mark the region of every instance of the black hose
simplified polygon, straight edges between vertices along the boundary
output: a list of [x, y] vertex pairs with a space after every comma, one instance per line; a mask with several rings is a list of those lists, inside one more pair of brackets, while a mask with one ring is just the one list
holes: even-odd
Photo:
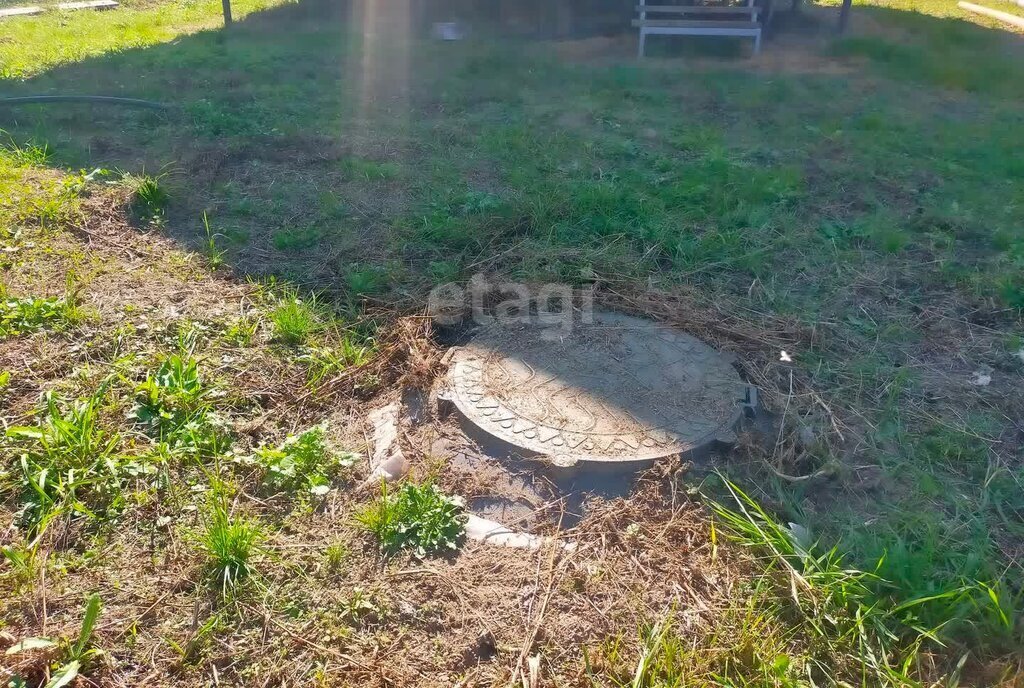
[[161, 110], [166, 109], [170, 106], [164, 104], [140, 99], [103, 96], [75, 95], [38, 95], [32, 96], [0, 98], [0, 105], [12, 105], [42, 103], [71, 103], [78, 102], [119, 104]]

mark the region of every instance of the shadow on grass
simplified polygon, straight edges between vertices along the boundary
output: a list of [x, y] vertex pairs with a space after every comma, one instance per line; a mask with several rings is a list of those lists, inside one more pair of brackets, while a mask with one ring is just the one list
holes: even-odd
[[[3, 83], [5, 95], [87, 93], [152, 99], [174, 106], [165, 114], [108, 106], [62, 105], [4, 108], [0, 121], [16, 140], [48, 142], [60, 166], [164, 173], [172, 196], [165, 227], [175, 236], [195, 246], [204, 235], [203, 212], [237, 271], [244, 274], [277, 273], [300, 283], [344, 289], [368, 270], [386, 273], [392, 282], [429, 274], [447, 276], [526, 237], [541, 237], [560, 222], [573, 230], [560, 232], [551, 250], [571, 256], [580, 237], [600, 243], [611, 234], [624, 237], [623, 254], [639, 266], [638, 278], [690, 248], [675, 246], [679, 215], [707, 214], [707, 193], [655, 200], [634, 197], [664, 159], [640, 150], [643, 127], [678, 117], [702, 127], [770, 112], [782, 121], [791, 109], [806, 120], [786, 122], [788, 136], [809, 156], [826, 134], [807, 128], [836, 116], [832, 99], [844, 96], [842, 117], [861, 116], [864, 106], [844, 92], [854, 76], [817, 80], [784, 74], [769, 84], [745, 62], [691, 70], [683, 63], [633, 64], [628, 42], [612, 46], [614, 63], [591, 65], [557, 59], [547, 45], [493, 40], [440, 43], [424, 40], [422, 25], [401, 2], [370, 15], [360, 4], [307, 1], [252, 14], [229, 29], [204, 31], [152, 47], [127, 50], [60, 67], [26, 81]], [[915, 36], [913, 41], [856, 35], [833, 44], [834, 53], [865, 58], [864, 67], [903, 82], [964, 92], [984, 103], [1024, 95], [1024, 69], [1005, 56], [1006, 35], [961, 21], [877, 8], [858, 8]], [[787, 194], [765, 191], [723, 204], [716, 223], [738, 210], [776, 215]], [[674, 247], [663, 261], [643, 262], [650, 244], [667, 240]], [[596, 180], [581, 158], [594, 167], [619, 167], [615, 177]], [[739, 42], [714, 42], [712, 54], [735, 54]], [[702, 43], [664, 48], [671, 55], [691, 55]], [[778, 135], [770, 121], [751, 150]], [[808, 98], [824, 94], [820, 110], [808, 113]], [[570, 261], [553, 271], [587, 269]], [[500, 201], [517, 194], [514, 208]], [[736, 185], [738, 172], [721, 180]]]
[[859, 11], [877, 25], [890, 27], [898, 33], [891, 35], [852, 35], [838, 40], [833, 46], [833, 55], [864, 57], [872, 69], [888, 77], [940, 87], [981, 97], [992, 97], [1010, 100], [1024, 97], [1024, 68], [1021, 61], [1024, 45], [1023, 37], [1008, 31], [990, 29], [957, 19], [941, 19], [914, 12], [897, 11], [878, 7], [857, 7]]

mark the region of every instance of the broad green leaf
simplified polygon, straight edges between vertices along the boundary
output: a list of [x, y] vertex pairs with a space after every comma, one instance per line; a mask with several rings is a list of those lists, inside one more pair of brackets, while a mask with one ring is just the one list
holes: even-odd
[[7, 649], [5, 654], [15, 654], [26, 651], [37, 649], [43, 649], [55, 646], [56, 642], [47, 638], [39, 637], [31, 637], [23, 640]]
[[13, 438], [25, 438], [38, 440], [43, 437], [43, 430], [39, 427], [19, 426], [9, 427], [6, 433], [7, 436]]
[[51, 677], [50, 681], [46, 684], [45, 688], [61, 688], [70, 684], [77, 676], [81, 666], [79, 661], [74, 660], [61, 666]]

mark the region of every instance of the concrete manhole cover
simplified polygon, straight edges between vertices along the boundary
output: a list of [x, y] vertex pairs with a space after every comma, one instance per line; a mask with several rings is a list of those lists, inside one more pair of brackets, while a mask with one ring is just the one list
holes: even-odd
[[462, 418], [491, 437], [511, 445], [519, 455], [545, 458], [557, 465], [570, 466], [580, 462], [633, 463], [702, 450], [733, 437], [733, 431], [755, 394], [725, 357], [694, 337], [658, 323], [613, 313], [596, 313], [591, 324], [576, 324], [568, 336], [556, 337], [534, 325], [497, 325], [485, 328], [453, 354], [448, 395]]

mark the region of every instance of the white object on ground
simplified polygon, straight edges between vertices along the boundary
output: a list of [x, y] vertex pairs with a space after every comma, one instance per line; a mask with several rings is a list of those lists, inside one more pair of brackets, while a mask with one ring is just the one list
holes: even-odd
[[370, 461], [371, 473], [361, 485], [359, 489], [385, 481], [390, 482], [403, 478], [410, 468], [398, 441], [398, 432], [401, 403], [396, 401], [381, 408], [370, 412], [367, 417], [373, 427], [373, 450]]
[[[536, 550], [551, 539], [513, 530], [500, 523], [471, 514], [468, 514], [465, 530], [466, 535], [469, 539], [503, 547], [522, 549]], [[576, 548], [576, 543], [561, 543], [564, 548], [571, 551]]]
[[1024, 17], [1004, 12], [980, 5], [962, 1], [957, 3], [960, 8], [977, 14], [981, 14], [1024, 29]]
[[[63, 10], [67, 11], [88, 9], [101, 10], [112, 9], [118, 7], [119, 3], [114, 0], [86, 0], [82, 1], [60, 3], [55, 7], [59, 10]], [[0, 9], [0, 18], [19, 16], [28, 16], [41, 14], [48, 9], [40, 6], [26, 6], [24, 7], [19, 7]]]
[[[1024, 348], [1022, 348], [1016, 352], [1016, 356], [1020, 359], [1023, 364], [1024, 362]], [[1024, 5], [1024, 0], [1019, 0], [1022, 4], [1023, 7]]]
[[37, 6], [28, 6], [26, 7], [19, 7], [3, 9], [0, 9], [0, 18], [15, 16], [24, 16], [40, 14], [45, 10], [41, 7]]
[[93, 9], [101, 10], [106, 9], [112, 9], [118, 6], [118, 3], [113, 0], [89, 0], [87, 1], [72, 2], [58, 3], [57, 8], [61, 10], [70, 10]]
[[987, 366], [983, 366], [982, 368], [974, 372], [969, 382], [975, 386], [987, 386], [991, 383], [992, 379], [991, 373], [992, 369]]

